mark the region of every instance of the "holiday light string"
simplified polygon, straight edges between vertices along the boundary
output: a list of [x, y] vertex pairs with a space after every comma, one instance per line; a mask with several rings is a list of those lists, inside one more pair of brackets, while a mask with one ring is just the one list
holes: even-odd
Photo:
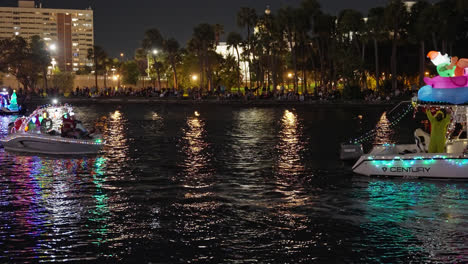
[[[359, 137], [349, 141], [352, 144], [360, 144], [366, 142], [366, 141], [374, 139], [380, 127], [376, 127], [363, 135]], [[413, 104], [409, 104], [408, 108], [399, 116], [392, 121], [391, 121], [389, 127], [393, 127], [401, 121], [407, 114], [411, 112], [414, 108]]]
[[71, 105], [67, 104], [60, 105], [54, 104], [48, 104], [37, 107], [30, 116], [26, 117], [24, 116], [19, 118], [22, 122], [20, 128], [17, 130], [13, 127], [11, 132], [9, 136], [1, 140], [3, 142], [7, 142], [15, 139], [24, 137], [44, 140], [56, 142], [79, 144], [90, 145], [94, 145], [101, 146], [106, 142], [101, 138], [97, 138], [92, 140], [86, 139], [78, 139], [66, 138], [59, 136], [54, 136], [44, 135], [39, 132], [41, 131], [33, 131], [29, 129], [29, 124], [33, 119], [35, 124], [36, 116], [42, 117], [43, 113], [47, 112], [54, 121], [55, 126], [60, 126], [62, 122], [61, 121], [62, 115], [65, 114], [73, 115], [73, 109]]

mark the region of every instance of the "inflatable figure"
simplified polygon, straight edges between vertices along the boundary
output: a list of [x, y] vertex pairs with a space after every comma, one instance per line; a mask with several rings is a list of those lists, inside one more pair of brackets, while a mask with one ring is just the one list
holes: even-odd
[[432, 78], [426, 77], [424, 77], [424, 82], [428, 85], [432, 86], [433, 88], [444, 89], [468, 87], [468, 76], [465, 76], [447, 77], [436, 76]]
[[463, 58], [458, 60], [458, 57], [454, 57], [450, 58], [447, 54], [443, 55], [439, 52], [435, 51], [430, 51], [427, 55], [428, 59], [429, 57], [433, 63], [437, 68], [438, 74], [442, 77], [446, 77], [461, 76], [465, 75], [465, 68], [468, 68], [468, 59]]
[[419, 89], [418, 94], [418, 100], [426, 102], [432, 102], [439, 103], [441, 102], [455, 104], [461, 104], [468, 103], [468, 88], [464, 87], [460, 88], [442, 89], [434, 88], [430, 85], [426, 85]]
[[449, 113], [445, 115], [441, 110], [436, 112], [435, 116], [433, 116], [430, 110], [427, 110], [426, 113], [429, 120], [431, 124], [431, 132], [428, 153], [444, 153], [445, 151], [446, 137], [447, 127], [450, 122], [451, 117]]

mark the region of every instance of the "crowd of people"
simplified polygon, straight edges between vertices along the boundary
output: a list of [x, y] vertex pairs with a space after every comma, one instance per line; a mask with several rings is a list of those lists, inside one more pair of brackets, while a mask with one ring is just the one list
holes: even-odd
[[330, 101], [359, 100], [370, 103], [377, 102], [389, 101], [406, 97], [410, 98], [413, 94], [409, 90], [402, 92], [398, 90], [392, 93], [377, 92], [370, 90], [362, 91], [360, 98], [346, 98], [340, 89], [327, 89], [324, 87], [319, 88], [314, 91], [295, 91], [291, 89], [287, 89], [283, 86], [275, 90], [268, 89], [265, 87], [259, 87], [253, 88], [245, 87], [241, 90], [233, 90], [229, 91], [220, 87], [210, 91], [202, 90], [196, 87], [183, 90], [178, 90], [174, 88], [164, 88], [160, 89], [152, 87], [148, 87], [141, 89], [128, 88], [124, 89], [106, 88], [98, 90], [94, 88], [84, 87], [77, 87], [70, 96], [75, 97], [86, 97], [97, 98], [120, 97], [139, 97], [150, 98], [173, 99], [198, 100], [248, 100], [295, 101], [321, 101], [325, 102]]
[[273, 90], [263, 87], [257, 87], [253, 88], [245, 87], [243, 89], [227, 90], [221, 86], [209, 91], [195, 87], [182, 90], [172, 88], [160, 88], [149, 87], [137, 89], [133, 88], [113, 88], [109, 87], [96, 89], [95, 87], [77, 87], [71, 92], [65, 93], [56, 88], [40, 89], [33, 91], [26, 92], [22, 89], [18, 89], [17, 93], [19, 97], [23, 98], [23, 102], [27, 102], [33, 97], [58, 97], [65, 96], [75, 98], [107, 98], [130, 97], [170, 99], [191, 100], [215, 100], [238, 101], [264, 100], [277, 101], [316, 101], [320, 102], [355, 101], [361, 101], [367, 103], [375, 103], [396, 100], [400, 100], [403, 98], [411, 98], [413, 95], [410, 90], [387, 92], [379, 92], [371, 90], [361, 91], [359, 95], [351, 97], [343, 95], [343, 91], [339, 89], [332, 89], [324, 87], [319, 87], [315, 89], [300, 91], [295, 91], [282, 86], [277, 89]]

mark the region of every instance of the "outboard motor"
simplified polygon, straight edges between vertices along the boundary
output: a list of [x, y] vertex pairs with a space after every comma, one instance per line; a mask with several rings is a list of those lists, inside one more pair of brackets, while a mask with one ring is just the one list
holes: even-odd
[[341, 143], [340, 159], [343, 160], [358, 160], [364, 153], [362, 144], [355, 144], [347, 143], [343, 143], [342, 145]]

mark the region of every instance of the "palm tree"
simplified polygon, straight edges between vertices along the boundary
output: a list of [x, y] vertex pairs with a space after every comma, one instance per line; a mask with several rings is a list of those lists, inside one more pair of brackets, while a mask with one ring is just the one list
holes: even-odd
[[44, 82], [44, 88], [46, 89], [48, 88], [47, 75], [47, 71], [49, 64], [50, 66], [51, 60], [50, 55], [46, 48], [44, 41], [40, 38], [41, 37], [36, 35], [31, 37], [31, 41], [30, 44], [32, 53], [36, 64], [42, 69], [42, 73]]
[[243, 40], [242, 41], [242, 37], [239, 33], [235, 32], [230, 32], [227, 37], [227, 41], [228, 49], [234, 48], [236, 52], [237, 56], [237, 63], [238, 83], [238, 87], [241, 87], [241, 83], [240, 64], [240, 60], [239, 47], [241, 44]]
[[[345, 9], [340, 12], [338, 19], [337, 30], [340, 35], [341, 40], [343, 46], [352, 51], [353, 56], [342, 56], [342, 58], [351, 59], [350, 63], [356, 61], [356, 66], [363, 70], [365, 55], [365, 41], [363, 36], [364, 28], [364, 24], [363, 15], [358, 11], [351, 9]], [[362, 87], [366, 87], [365, 72], [362, 70], [360, 75], [361, 75]], [[355, 79], [355, 75], [353, 72], [351, 78]], [[358, 61], [355, 57], [360, 58]], [[360, 40], [361, 46], [359, 43]]]
[[336, 33], [336, 17], [326, 14], [319, 13], [314, 19], [314, 28], [316, 43], [320, 65], [320, 81], [322, 85], [326, 84], [326, 79], [330, 80], [332, 76], [332, 72], [330, 70], [328, 78], [326, 75], [326, 71], [327, 65], [331, 70], [333, 61], [330, 56], [334, 48], [335, 42], [334, 44], [335, 39], [334, 37]]
[[405, 32], [408, 20], [408, 14], [407, 9], [404, 3], [400, 0], [391, 0], [389, 4], [385, 9], [385, 13], [384, 15], [386, 23], [387, 29], [391, 32], [392, 36], [392, 52], [391, 59], [392, 89], [395, 90], [397, 89], [397, 46], [398, 42], [402, 39]]
[[150, 51], [154, 49], [161, 49], [163, 46], [164, 39], [158, 29], [153, 28], [146, 31], [144, 35], [144, 38], [142, 42], [142, 46], [145, 50]]
[[298, 89], [297, 66], [297, 61], [296, 46], [298, 43], [297, 38], [298, 34], [298, 22], [297, 20], [299, 12], [294, 9], [290, 7], [286, 7], [279, 10], [278, 18], [279, 20], [279, 25], [282, 26], [280, 30], [284, 30], [287, 39], [289, 44], [289, 48], [291, 52], [292, 59], [294, 72], [294, 90], [297, 91]]
[[95, 74], [95, 85], [97, 90], [98, 88], [98, 76], [104, 69], [105, 71], [105, 66], [107, 58], [108, 57], [106, 52], [104, 51], [102, 47], [98, 46], [94, 46], [93, 48], [88, 49], [87, 59], [93, 61]]
[[253, 29], [257, 23], [258, 19], [255, 9], [254, 9], [247, 7], [241, 7], [237, 14], [237, 23], [239, 27], [246, 27], [247, 33], [247, 54], [249, 69], [249, 78], [251, 81], [251, 57], [254, 52], [252, 42], [252, 34]]
[[180, 48], [179, 44], [177, 40], [173, 38], [169, 38], [171, 39], [166, 40], [164, 44], [164, 49], [167, 54], [169, 61], [173, 71], [174, 77], [174, 88], [178, 89], [178, 83], [176, 66], [176, 62], [177, 62], [179, 58]]
[[155, 59], [153, 63], [153, 67], [155, 68], [157, 76], [158, 84], [158, 88], [160, 89], [162, 88], [161, 81], [161, 70], [163, 67], [164, 66], [163, 63]]
[[420, 48], [419, 57], [419, 84], [423, 85], [424, 81], [423, 81], [425, 69], [425, 41], [431, 38], [429, 25], [431, 24], [432, 18], [424, 16], [424, 10], [430, 8], [430, 4], [425, 1], [419, 1], [412, 6], [410, 15], [409, 20], [409, 39], [413, 42], [419, 44]]
[[[139, 75], [142, 76], [146, 76], [148, 67], [148, 58], [147, 51], [144, 50], [146, 49], [141, 48], [137, 48], [135, 52], [134, 59], [137, 65], [139, 71]], [[145, 78], [143, 78], [143, 87], [145, 87]]]
[[156, 62], [158, 61], [156, 56], [159, 51], [161, 51], [164, 45], [164, 39], [162, 35], [158, 29], [154, 28], [153, 28], [146, 31], [142, 42], [142, 47], [146, 50], [148, 55], [146, 56], [151, 56], [152, 60], [152, 65], [156, 71], [157, 75], [158, 83], [159, 90], [161, 88], [160, 75], [160, 67], [159, 69], [160, 64]]
[[378, 43], [382, 40], [383, 36], [384, 27], [385, 23], [383, 19], [384, 17], [385, 9], [382, 7], [377, 7], [369, 10], [368, 17], [367, 25], [368, 33], [371, 37], [373, 39], [374, 47], [375, 68], [376, 90], [379, 91], [380, 89], [380, 77], [379, 62], [379, 58]]
[[192, 38], [189, 42], [189, 49], [196, 52], [199, 58], [200, 68], [200, 83], [203, 89], [204, 79], [205, 73], [208, 80], [208, 88], [211, 89], [212, 87], [210, 68], [208, 60], [208, 52], [214, 49], [215, 43], [215, 34], [214, 27], [209, 24], [204, 23], [200, 24], [194, 28]]

